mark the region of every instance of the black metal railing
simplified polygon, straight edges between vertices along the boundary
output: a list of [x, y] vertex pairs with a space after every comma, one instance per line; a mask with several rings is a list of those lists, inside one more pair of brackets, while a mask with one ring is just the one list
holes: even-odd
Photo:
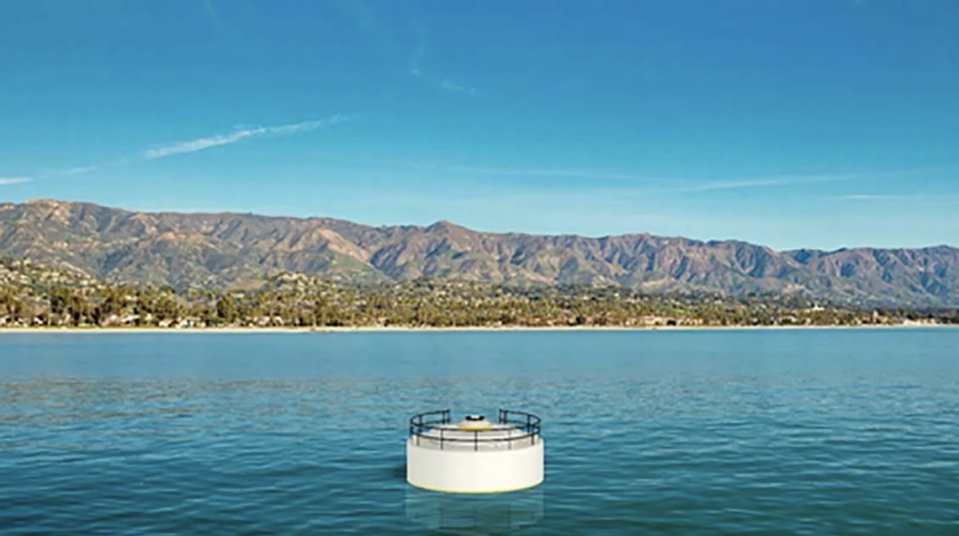
[[[448, 429], [457, 433], [452, 436], [447, 436], [444, 426], [451, 424], [451, 413], [448, 409], [415, 414], [410, 420], [409, 432], [410, 438], [420, 445], [422, 437], [438, 443], [441, 450], [449, 443], [457, 445], [472, 444], [475, 450], [479, 450], [480, 445], [506, 442], [509, 449], [515, 444], [528, 441], [530, 445], [535, 445], [537, 438], [541, 436], [541, 418], [528, 412], [498, 409], [497, 423], [509, 428], [497, 428], [466, 430], [460, 429]], [[434, 430], [438, 430], [438, 434], [425, 435]], [[514, 430], [520, 432], [517, 436], [513, 434]], [[501, 434], [505, 431], [508, 433], [505, 437]]]

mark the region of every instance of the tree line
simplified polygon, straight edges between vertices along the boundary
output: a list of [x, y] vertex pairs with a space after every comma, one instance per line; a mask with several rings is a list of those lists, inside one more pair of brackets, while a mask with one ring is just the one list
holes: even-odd
[[178, 290], [164, 286], [108, 284], [57, 284], [25, 286], [0, 285], [0, 326], [59, 326], [82, 327], [115, 326], [162, 327], [358, 327], [373, 326], [442, 327], [683, 326], [757, 326], [897, 324], [905, 322], [959, 323], [959, 311], [943, 311], [867, 308], [848, 305], [823, 305], [801, 296], [757, 295], [738, 297], [693, 292], [650, 295], [624, 288], [556, 287], [516, 287], [471, 282], [420, 280], [388, 285], [364, 286], [342, 285], [306, 276], [289, 274], [268, 279], [246, 289], [218, 290], [196, 289]]

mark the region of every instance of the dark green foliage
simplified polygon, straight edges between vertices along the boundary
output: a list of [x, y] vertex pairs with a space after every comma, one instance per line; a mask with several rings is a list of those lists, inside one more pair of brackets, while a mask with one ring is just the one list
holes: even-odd
[[620, 287], [561, 286], [508, 286], [468, 281], [418, 279], [406, 282], [360, 286], [332, 282], [301, 274], [285, 274], [263, 279], [256, 289], [217, 291], [196, 288], [177, 292], [166, 286], [110, 284], [28, 263], [7, 264], [0, 273], [0, 325], [105, 326], [217, 326], [230, 325], [250, 327], [488, 327], [525, 326], [530, 327], [773, 326], [894, 324], [906, 319], [930, 323], [959, 322], [959, 313], [952, 310], [939, 312], [901, 309], [876, 311], [837, 304], [816, 304], [804, 297], [755, 293], [745, 298], [705, 292], [679, 292], [651, 294]]
[[227, 293], [219, 298], [216, 305], [217, 319], [227, 324], [233, 324], [239, 317], [239, 311], [235, 300], [232, 294]]

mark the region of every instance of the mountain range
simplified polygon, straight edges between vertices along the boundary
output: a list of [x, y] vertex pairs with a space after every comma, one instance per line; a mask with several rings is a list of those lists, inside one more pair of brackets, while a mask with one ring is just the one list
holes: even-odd
[[959, 307], [959, 249], [947, 246], [912, 249], [859, 248], [823, 251], [809, 249], [781, 251], [736, 240], [701, 241], [685, 238], [636, 234], [596, 238], [570, 235], [541, 235], [477, 232], [443, 220], [427, 227], [408, 225], [374, 227], [337, 219], [277, 217], [230, 213], [200, 214], [135, 212], [91, 204], [43, 199], [19, 204], [0, 203], [0, 257], [25, 259], [109, 281], [169, 285], [182, 289], [193, 287], [225, 288], [284, 272], [306, 273], [342, 282], [373, 283], [423, 278], [450, 278], [510, 284], [587, 285], [622, 285], [653, 292], [680, 290], [709, 290], [735, 295], [754, 293], [800, 293], [812, 297], [850, 303], [942, 307]]

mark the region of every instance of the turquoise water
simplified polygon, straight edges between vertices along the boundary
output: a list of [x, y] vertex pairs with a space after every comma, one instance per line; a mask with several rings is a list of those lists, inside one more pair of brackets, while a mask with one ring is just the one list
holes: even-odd
[[[441, 521], [466, 533], [633, 535], [640, 534], [864, 534], [916, 535], [959, 534], [959, 329], [789, 331], [472, 333], [215, 334], [0, 334], [0, 532], [6, 535], [45, 534], [432, 534]], [[441, 408], [494, 415], [499, 406], [541, 414], [547, 447], [545, 484], [535, 490], [500, 497], [448, 497], [409, 489], [406, 485], [404, 439], [412, 412]]]

